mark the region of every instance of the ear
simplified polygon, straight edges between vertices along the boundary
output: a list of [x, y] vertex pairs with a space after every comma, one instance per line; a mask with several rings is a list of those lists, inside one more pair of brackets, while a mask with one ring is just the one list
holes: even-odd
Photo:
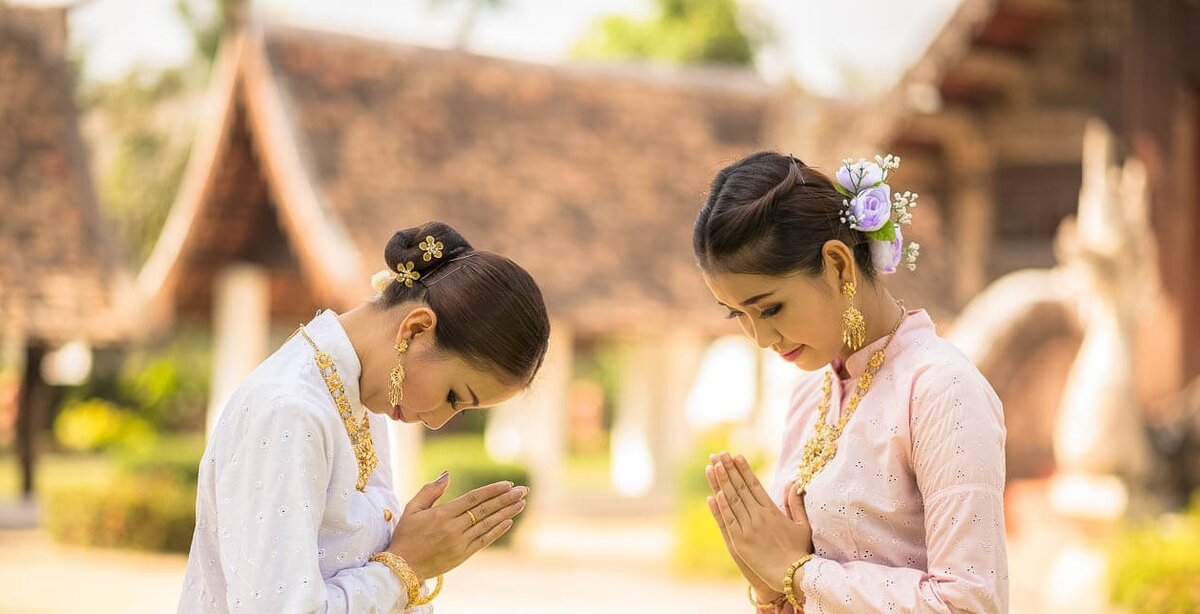
[[436, 313], [428, 307], [423, 306], [412, 309], [401, 322], [395, 340], [397, 344], [402, 340], [411, 342], [417, 335], [431, 332], [436, 328], [437, 322]]
[[842, 284], [848, 282], [858, 285], [858, 273], [852, 250], [846, 244], [839, 240], [834, 239], [826, 242], [823, 246], [822, 251], [825, 268], [825, 277], [833, 286], [836, 292], [840, 292]]

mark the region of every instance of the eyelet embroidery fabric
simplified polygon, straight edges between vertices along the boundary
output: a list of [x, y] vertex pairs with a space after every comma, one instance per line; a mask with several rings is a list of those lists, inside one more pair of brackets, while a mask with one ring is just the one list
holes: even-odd
[[[803, 590], [806, 613], [913, 612], [961, 612], [996, 613], [1008, 611], [1008, 575], [1003, 507], [1005, 430], [1001, 403], [986, 380], [961, 352], [937, 336], [928, 314], [913, 310], [898, 332], [879, 377], [846, 429], [837, 456], [812, 480], [805, 497], [805, 508], [812, 524], [815, 556], [804, 568]], [[824, 373], [819, 372], [803, 379], [794, 392], [785, 431], [782, 457], [770, 492], [780, 508], [804, 443], [813, 431]], [[845, 364], [851, 378], [833, 387], [829, 420], [836, 420], [858, 375], [879, 342], [858, 350]], [[777, 611], [792, 612], [791, 605]]]
[[313, 349], [299, 336], [291, 338], [240, 386], [224, 409], [201, 461], [197, 502], [197, 521], [179, 608], [179, 613], [272, 612], [351, 612], [431, 614], [432, 605], [406, 609], [407, 599], [399, 581], [385, 565], [367, 561], [370, 556], [388, 546], [397, 518], [386, 522], [384, 510], [401, 510], [391, 484], [386, 418], [367, 412], [359, 400], [358, 381], [362, 366], [335, 314], [326, 310], [306, 326], [310, 335], [336, 362], [356, 419], [367, 415], [379, 462], [362, 493], [356, 489], [359, 465], [342, 420], [313, 359]]

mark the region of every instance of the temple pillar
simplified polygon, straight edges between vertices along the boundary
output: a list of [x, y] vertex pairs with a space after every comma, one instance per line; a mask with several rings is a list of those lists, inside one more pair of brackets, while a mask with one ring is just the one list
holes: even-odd
[[235, 264], [224, 268], [215, 278], [213, 292], [213, 362], [206, 432], [211, 433], [225, 404], [239, 385], [267, 357], [270, 332], [270, 308], [269, 275], [262, 267], [246, 264]]

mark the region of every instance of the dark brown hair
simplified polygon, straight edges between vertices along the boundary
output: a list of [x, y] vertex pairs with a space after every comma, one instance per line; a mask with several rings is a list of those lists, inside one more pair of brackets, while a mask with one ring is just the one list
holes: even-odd
[[781, 276], [800, 272], [815, 276], [824, 271], [823, 245], [830, 240], [840, 240], [850, 248], [862, 274], [868, 281], [875, 278], [868, 238], [841, 221], [844, 196], [839, 194], [828, 177], [795, 158], [770, 151], [762, 151], [750, 155], [721, 170], [714, 178], [708, 198], [696, 218], [693, 233], [693, 248], [701, 266], [707, 271]]
[[[421, 277], [410, 287], [394, 279], [384, 290], [376, 304], [383, 308], [391, 308], [407, 301], [424, 302], [438, 316], [435, 338], [440, 349], [459, 355], [475, 368], [496, 373], [505, 383], [529, 385], [542, 363], [547, 350], [550, 328], [547, 312], [540, 289], [528, 272], [508, 258], [487, 251], [476, 251], [460, 233], [442, 222], [429, 222], [424, 225], [399, 231], [389, 241], [384, 251], [388, 269], [395, 273], [400, 265], [411, 266]], [[441, 257], [424, 258], [426, 250], [420, 246], [428, 236], [442, 243]]]

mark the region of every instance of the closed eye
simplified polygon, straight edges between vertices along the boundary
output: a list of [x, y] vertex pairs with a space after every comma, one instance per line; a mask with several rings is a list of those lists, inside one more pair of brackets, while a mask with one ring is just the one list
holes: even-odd
[[776, 315], [780, 312], [782, 308], [782, 304], [777, 304], [773, 306], [763, 310], [760, 315], [761, 319], [766, 319], [772, 317]]
[[447, 396], [447, 400], [450, 405], [454, 411], [458, 411], [457, 404], [458, 400], [457, 396], [452, 389]]

